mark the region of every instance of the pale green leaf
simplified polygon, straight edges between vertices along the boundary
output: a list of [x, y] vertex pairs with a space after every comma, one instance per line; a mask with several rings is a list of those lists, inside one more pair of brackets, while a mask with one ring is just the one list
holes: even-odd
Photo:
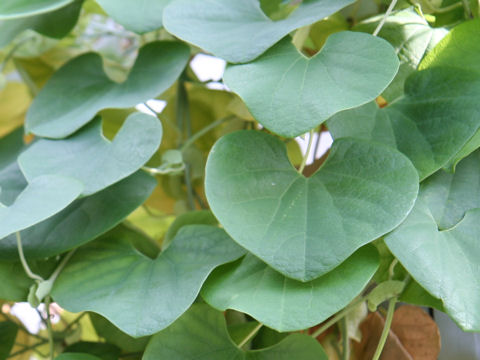
[[341, 32], [330, 36], [322, 50], [312, 58], [307, 58], [298, 51], [289, 40], [285, 39], [252, 63], [231, 66], [227, 68], [224, 78], [225, 84], [243, 99], [255, 119], [265, 127], [277, 134], [287, 137], [294, 137], [302, 134], [317, 126], [339, 111], [359, 106], [375, 99], [393, 79], [398, 69], [398, 60], [393, 49], [386, 41], [363, 33]]
[[181, 228], [170, 246], [155, 259], [150, 259], [136, 251], [128, 241], [128, 236], [140, 236], [139, 234], [126, 232], [116, 233], [79, 249], [62, 272], [56, 282], [52, 294], [55, 300], [63, 307], [73, 312], [86, 311], [96, 312], [104, 316], [126, 333], [135, 337], [150, 335], [170, 325], [193, 303], [209, 273], [219, 265], [235, 260], [244, 253], [228, 236], [222, 229], [205, 225], [192, 225]]
[[[128, 108], [153, 98], [166, 90], [172, 85], [183, 70], [189, 58], [189, 49], [186, 45], [175, 42], [154, 42], [146, 45], [140, 49], [137, 59], [127, 79], [122, 83], [117, 83], [108, 78], [103, 69], [101, 57], [97, 54], [93, 53], [84, 54], [70, 61], [56, 72], [37, 96], [28, 111], [26, 121], [26, 130], [42, 137], [63, 138], [72, 134], [92, 119], [96, 113], [105, 108]], [[57, 101], [60, 95], [64, 101]]]
[[305, 283], [286, 278], [272, 269], [250, 254], [234, 263], [225, 265], [215, 270], [204, 285], [201, 293], [206, 302], [219, 310], [234, 309], [248, 314], [260, 322], [271, 328], [281, 332], [305, 329], [320, 323], [349, 304], [352, 299], [359, 294], [368, 283], [378, 267], [378, 255], [374, 247], [370, 245], [359, 250], [338, 267], [325, 275], [315, 280]]
[[385, 146], [360, 140], [346, 139], [334, 143], [326, 163], [312, 177], [306, 178], [298, 173], [289, 162], [284, 143], [272, 136], [261, 132], [241, 131], [224, 136], [218, 141], [211, 151], [206, 168], [206, 194], [212, 211], [233, 239], [275, 269], [288, 277], [303, 281], [312, 280], [334, 269], [359, 248], [395, 228], [407, 215], [413, 206], [418, 190], [418, 177], [414, 168], [407, 158], [395, 150]]
[[73, 2], [75, 0], [3, 0], [0, 4], [0, 20], [19, 18], [25, 17], [32, 16], [53, 11], [63, 7]]
[[262, 12], [258, 0], [244, 0], [240, 1], [222, 0], [173, 0], [165, 9], [163, 15], [163, 23], [167, 30], [174, 35], [232, 63], [241, 63], [250, 61], [256, 58], [281, 39], [296, 29], [316, 22], [338, 11], [353, 2], [350, 0], [305, 0], [290, 16], [283, 20], [273, 21]]

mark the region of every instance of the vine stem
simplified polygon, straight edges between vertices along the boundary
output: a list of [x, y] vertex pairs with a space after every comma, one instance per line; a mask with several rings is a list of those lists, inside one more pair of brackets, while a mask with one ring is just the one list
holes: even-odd
[[55, 281], [60, 273], [66, 265], [75, 252], [77, 250], [75, 249], [74, 249], [68, 253], [62, 260], [61, 262], [57, 267], [48, 280], [54, 282], [56, 282]]
[[309, 139], [306, 151], [303, 158], [300, 166], [298, 170], [299, 173], [302, 174], [306, 165], [307, 160], [311, 151], [312, 145], [313, 143], [314, 131], [312, 128], [309, 133]]
[[44, 281], [44, 279], [40, 276], [32, 272], [27, 262], [23, 252], [23, 248], [22, 245], [20, 232], [16, 232], [16, 235], [17, 247], [20, 259], [21, 262], [25, 272], [26, 272], [27, 276], [34, 280], [40, 281]]
[[14, 353], [10, 354], [6, 359], [13, 358], [26, 352], [32, 350], [36, 349], [39, 346], [43, 345], [47, 343], [47, 340], [43, 340], [33, 345], [32, 345], [24, 347], [24, 348]]
[[50, 351], [50, 360], [54, 360], [54, 346], [53, 331], [52, 327], [51, 320], [50, 308], [51, 300], [50, 296], [47, 296], [45, 300], [46, 316], [46, 320], [48, 336], [48, 340]]
[[317, 330], [311, 335], [314, 338], [316, 338], [337, 322], [342, 319], [359, 304], [366, 300], [366, 297], [362, 297], [357, 300], [353, 302], [348, 306], [338, 313]]
[[389, 300], [389, 301], [387, 314], [384, 327], [379, 342], [372, 360], [379, 360], [380, 357], [387, 339], [390, 330], [396, 303], [398, 297], [394, 297]]
[[250, 339], [254, 337], [264, 324], [260, 323], [239, 343], [238, 348], [242, 348]]
[[349, 360], [350, 356], [350, 348], [348, 331], [348, 327], [347, 322], [345, 317], [341, 320], [342, 350], [342, 360]]
[[233, 118], [233, 116], [229, 116], [224, 118], [217, 120], [206, 126], [194, 134], [184, 143], [180, 149], [182, 152], [186, 150], [189, 147], [196, 141], [210, 131], [224, 122], [225, 122]]
[[397, 2], [397, 0], [392, 0], [384, 16], [374, 31], [372, 35], [376, 37], [384, 25], [388, 17], [392, 12]]

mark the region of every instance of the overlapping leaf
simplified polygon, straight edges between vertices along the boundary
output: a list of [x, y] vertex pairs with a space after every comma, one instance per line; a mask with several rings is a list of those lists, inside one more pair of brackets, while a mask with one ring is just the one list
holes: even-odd
[[232, 63], [248, 62], [256, 58], [281, 39], [295, 29], [314, 23], [334, 13], [353, 2], [349, 0], [306, 0], [286, 19], [274, 21], [269, 18], [262, 12], [258, 0], [231, 1], [227, 0], [174, 0], [164, 10], [163, 23], [167, 30], [174, 35]]
[[52, 295], [61, 306], [73, 312], [88, 310], [100, 313], [129, 335], [137, 337], [152, 334], [168, 326], [180, 316], [193, 303], [209, 273], [219, 265], [235, 260], [244, 253], [228, 236], [222, 229], [204, 225], [185, 226], [180, 230], [171, 245], [155, 259], [148, 258], [136, 251], [129, 243], [126, 237], [139, 235], [125, 232], [105, 238], [79, 249], [57, 280]]
[[480, 330], [480, 270], [478, 266], [478, 260], [480, 256], [480, 246], [478, 240], [480, 229], [480, 154], [478, 150], [460, 162], [454, 175], [440, 171], [423, 182], [415, 207], [402, 225], [388, 236], [385, 241], [392, 252], [420, 285], [433, 295], [441, 300], [446, 311], [464, 330]]
[[310, 336], [301, 334], [292, 334], [274, 346], [265, 349], [250, 351], [244, 351], [236, 346], [229, 336], [222, 313], [216, 311], [205, 305], [195, 305], [173, 324], [153, 337], [148, 345], [143, 358], [145, 360], [167, 359], [196, 360], [223, 360], [227, 359], [244, 360], [327, 360], [327, 356], [318, 342]]
[[299, 175], [289, 162], [284, 144], [273, 136], [261, 132], [243, 131], [227, 135], [218, 141], [211, 151], [206, 168], [206, 192], [212, 211], [233, 239], [278, 271], [291, 278], [303, 281], [315, 279], [336, 267], [360, 247], [391, 230], [404, 219], [412, 207], [418, 191], [418, 177], [414, 168], [407, 158], [395, 150], [385, 146], [361, 140], [347, 139], [335, 142], [327, 161], [320, 170], [309, 178]]
[[398, 69], [398, 60], [393, 49], [386, 41], [363, 33], [341, 32], [330, 36], [320, 53], [309, 59], [302, 55], [289, 40], [285, 39], [252, 63], [230, 66], [225, 73], [224, 80], [227, 86], [240, 95], [255, 118], [265, 127], [277, 134], [287, 137], [294, 137], [302, 134], [317, 126], [337, 112], [364, 104], [376, 98], [393, 79]]
[[[405, 80], [411, 73], [415, 71], [425, 55], [448, 33], [448, 30], [441, 28], [434, 28], [429, 25], [427, 21], [412, 8], [408, 8], [397, 12], [388, 17], [378, 35], [388, 41], [394, 48], [400, 60], [400, 66], [398, 74], [393, 81], [382, 95], [390, 102], [403, 95], [403, 89]], [[372, 33], [384, 16], [383, 14], [368, 20], [354, 27], [354, 30], [363, 32]]]
[[3, 0], [0, 4], [0, 20], [27, 17], [49, 12], [56, 10], [65, 6], [71, 3], [76, 0]]
[[112, 142], [103, 137], [101, 119], [98, 118], [81, 130], [67, 139], [57, 140], [41, 139], [34, 143], [28, 150], [21, 154], [18, 160], [21, 169], [28, 181], [32, 181], [36, 177], [48, 174], [55, 174], [75, 178], [84, 184], [83, 196], [87, 196], [97, 192], [119, 181], [135, 172], [149, 160], [159, 147], [162, 136], [162, 129], [161, 124], [157, 118], [140, 113], [130, 115]]
[[20, 170], [17, 162], [17, 158], [24, 149], [23, 136], [23, 129], [20, 128], [0, 139], [0, 203], [1, 203], [7, 206], [11, 205], [15, 199], [27, 185], [26, 181]]
[[9, 207], [5, 207], [0, 203], [0, 240], [9, 235], [23, 230], [47, 219], [64, 209], [80, 195], [83, 189], [82, 184], [75, 179], [52, 175], [45, 175], [35, 179], [26, 187]]
[[75, 25], [78, 19], [83, 2], [83, 0], [76, 0], [70, 4], [55, 11], [43, 14], [16, 19], [7, 20], [0, 22], [0, 47], [5, 46], [24, 30], [31, 29], [43, 35], [54, 38], [61, 38], [68, 34]]
[[[59, 254], [92, 240], [117, 225], [146, 200], [156, 186], [156, 181], [150, 176], [143, 172], [139, 172], [89, 197], [78, 199], [54, 216], [21, 232], [23, 250], [28, 259], [39, 259]], [[0, 241], [0, 260], [11, 260], [16, 258], [17, 248], [15, 234]]]
[[100, 4], [107, 14], [127, 29], [140, 34], [155, 30], [162, 27], [162, 15], [164, 7], [172, 0], [125, 0], [121, 1], [115, 0], [98, 0], [97, 2]]
[[267, 326], [281, 332], [306, 329], [323, 321], [347, 305], [354, 297], [358, 295], [371, 279], [378, 267], [379, 262], [377, 253], [374, 247], [370, 245], [359, 250], [338, 267], [325, 275], [308, 283], [304, 283], [286, 278], [263, 263], [252, 255], [248, 255], [234, 263], [225, 265], [215, 270], [207, 281], [202, 290], [202, 297], [211, 305], [219, 310], [234, 309], [248, 314]]
[[[114, 82], [106, 76], [103, 70], [101, 57], [93, 52], [78, 57], [69, 62], [56, 72], [37, 96], [28, 111], [26, 121], [26, 130], [40, 136], [52, 138], [63, 138], [71, 134], [90, 121], [97, 112], [105, 108], [126, 108], [134, 106], [158, 95], [170, 87], [175, 81], [183, 70], [189, 58], [189, 50], [186, 45], [175, 42], [152, 42], [141, 48], [136, 61], [126, 81], [119, 83]], [[62, 101], [57, 101], [61, 95]]]

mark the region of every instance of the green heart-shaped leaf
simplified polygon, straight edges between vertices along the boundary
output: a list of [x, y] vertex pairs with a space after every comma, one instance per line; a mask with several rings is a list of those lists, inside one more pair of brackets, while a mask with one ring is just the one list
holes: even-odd
[[475, 133], [480, 126], [480, 76], [468, 71], [446, 67], [437, 67], [413, 73], [407, 80], [405, 87], [405, 96], [384, 109], [378, 108], [373, 102], [356, 109], [341, 112], [330, 119], [327, 125], [334, 138], [353, 137], [373, 140], [385, 143], [396, 148], [409, 157], [419, 172], [420, 179], [424, 179], [444, 166], [456, 155]]
[[71, 4], [49, 13], [17, 19], [1, 21], [0, 24], [0, 48], [3, 47], [13, 40], [16, 36], [25, 30], [31, 29], [45, 36], [56, 38], [62, 38], [70, 32], [77, 22], [83, 2], [83, 0], [78, 0], [71, 3]]
[[[82, 55], [70, 61], [55, 73], [40, 92], [33, 102], [27, 113], [26, 122], [26, 130], [40, 136], [52, 138], [62, 138], [71, 134], [90, 121], [98, 111], [107, 108], [126, 108], [134, 106], [158, 95], [168, 89], [180, 75], [188, 61], [190, 52], [188, 46], [175, 42], [154, 42], [146, 45], [140, 49], [137, 59], [126, 81], [122, 83], [117, 83], [108, 78], [103, 69], [101, 57], [97, 54], [93, 53]], [[58, 102], [59, 95], [66, 101]]]
[[100, 4], [107, 14], [127, 29], [135, 32], [141, 34], [155, 30], [162, 27], [162, 15], [164, 7], [172, 0], [97, 0], [98, 4]]
[[32, 16], [53, 11], [63, 7], [73, 2], [75, 0], [3, 0], [0, 4], [0, 20], [19, 18], [25, 17]]
[[89, 310], [103, 315], [126, 333], [135, 337], [153, 334], [171, 324], [193, 303], [209, 273], [219, 265], [232, 261], [244, 254], [243, 250], [237, 246], [223, 230], [215, 227], [203, 225], [185, 226], [180, 230], [171, 245], [154, 260], [144, 256], [134, 249], [125, 238], [139, 234], [126, 232], [103, 238], [78, 250], [56, 281], [52, 294], [55, 300], [63, 307], [74, 312]]
[[12, 204], [16, 198], [27, 185], [26, 181], [18, 166], [17, 158], [25, 148], [23, 141], [23, 129], [19, 128], [6, 136], [0, 139], [0, 203], [8, 206]]
[[[406, 79], [411, 73], [415, 71], [425, 55], [448, 33], [448, 29], [431, 27], [424, 17], [420, 16], [415, 9], [412, 7], [396, 12], [388, 17], [381, 29], [378, 36], [388, 41], [394, 48], [400, 60], [400, 66], [399, 71], [395, 78], [382, 95], [389, 102], [403, 95], [404, 84]], [[361, 23], [354, 27], [354, 30], [368, 33], [372, 33], [384, 17], [384, 13], [380, 15]]]
[[373, 276], [379, 265], [378, 253], [372, 245], [360, 249], [338, 267], [320, 278], [307, 283], [297, 281], [286, 278], [272, 269], [250, 254], [234, 263], [225, 265], [215, 270], [204, 285], [201, 293], [206, 302], [219, 310], [234, 309], [248, 314], [267, 326], [281, 332], [305, 329], [320, 323], [350, 303], [352, 299], [360, 293]]
[[[79, 199], [74, 202], [54, 216], [21, 232], [23, 250], [27, 259], [39, 259], [49, 257], [67, 251], [94, 239], [111, 229], [123, 220], [149, 197], [156, 185], [156, 181], [150, 176], [143, 172], [137, 173], [91, 196]], [[14, 234], [0, 241], [0, 260], [10, 260], [17, 257], [16, 238]]]
[[252, 63], [230, 66], [225, 73], [224, 80], [227, 86], [240, 95], [253, 115], [262, 125], [275, 133], [287, 137], [294, 137], [302, 134], [317, 126], [337, 112], [364, 104], [374, 99], [384, 90], [394, 77], [398, 69], [399, 63], [393, 48], [384, 40], [367, 34], [350, 32], [341, 32], [330, 36], [320, 53], [309, 59], [300, 53], [289, 40], [285, 39]]
[[52, 175], [46, 175], [34, 179], [18, 196], [13, 204], [6, 208], [0, 203], [0, 239], [25, 229], [49, 218], [62, 210], [75, 200], [81, 193], [83, 189], [82, 184], [75, 179]]
[[55, 140], [41, 139], [34, 143], [28, 150], [21, 154], [18, 160], [21, 170], [29, 181], [46, 174], [55, 174], [75, 178], [84, 184], [83, 196], [91, 195], [134, 173], [149, 160], [159, 147], [162, 136], [162, 126], [157, 118], [141, 113], [134, 113], [128, 117], [112, 143], [102, 136], [102, 119], [98, 118], [80, 131], [65, 140]]
[[215, 144], [208, 158], [206, 169], [206, 195], [213, 212], [233, 239], [274, 268], [288, 277], [302, 281], [312, 280], [330, 271], [341, 263], [357, 249], [393, 229], [403, 220], [412, 208], [418, 189], [418, 177], [414, 168], [407, 158], [395, 150], [385, 146], [360, 140], [343, 139], [334, 143], [327, 160], [320, 170], [309, 178], [299, 175], [289, 162], [284, 143], [272, 136], [261, 132], [241, 131], [223, 137]]
[[265, 349], [249, 351], [244, 351], [236, 346], [228, 334], [223, 314], [205, 305], [194, 305], [179, 319], [173, 324], [153, 337], [148, 345], [143, 358], [145, 360], [169, 359], [188, 360], [223, 360], [227, 359], [244, 360], [327, 360], [327, 356], [318, 342], [310, 336], [302, 334], [292, 334], [277, 344]]
[[442, 300], [446, 312], [466, 331], [480, 331], [480, 269], [477, 262], [480, 257], [480, 244], [478, 240], [480, 229], [480, 154], [478, 150], [458, 164], [455, 174], [451, 174], [441, 171], [428, 178], [422, 185], [415, 207], [402, 225], [388, 236], [385, 241], [392, 252], [419, 284], [434, 296]]
[[166, 29], [174, 35], [232, 63], [241, 63], [253, 60], [293, 30], [316, 22], [338, 11], [354, 1], [348, 0], [304, 0], [288, 18], [276, 21], [271, 20], [262, 12], [258, 0], [244, 0], [240, 1], [222, 0], [173, 0], [165, 9], [163, 13], [163, 22]]

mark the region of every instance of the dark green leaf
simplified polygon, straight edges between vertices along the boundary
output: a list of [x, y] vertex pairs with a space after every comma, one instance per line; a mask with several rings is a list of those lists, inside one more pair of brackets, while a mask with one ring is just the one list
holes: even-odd
[[232, 264], [225, 265], [215, 270], [207, 281], [202, 290], [202, 297], [211, 305], [219, 310], [234, 309], [248, 314], [267, 326], [278, 331], [292, 331], [305, 329], [320, 323], [347, 305], [368, 283], [378, 267], [378, 254], [373, 246], [368, 246], [359, 250], [338, 267], [325, 275], [308, 283], [304, 283], [286, 278], [267, 266], [252, 255], [248, 255], [244, 258]]
[[306, 0], [286, 19], [273, 21], [262, 12], [258, 0], [244, 0], [240, 1], [222, 0], [174, 0], [165, 8], [163, 20], [165, 28], [172, 34], [232, 63], [239, 63], [251, 61], [260, 55], [277, 42], [295, 29], [314, 23], [334, 13], [353, 2], [352, 0]]
[[[189, 58], [189, 49], [186, 45], [175, 42], [152, 42], [141, 48], [136, 61], [126, 81], [122, 83], [117, 83], [108, 78], [103, 69], [101, 57], [95, 53], [89, 53], [73, 59], [56, 72], [37, 96], [28, 111], [26, 121], [26, 130], [40, 136], [52, 138], [63, 138], [73, 133], [92, 119], [98, 111], [107, 108], [126, 108], [134, 106], [158, 95], [168, 89], [174, 82], [183, 70]], [[69, 101], [57, 101], [59, 96]]]
[[244, 253], [228, 236], [222, 229], [205, 225], [192, 225], [181, 228], [175, 239], [165, 252], [161, 253], [157, 259], [153, 260], [142, 255], [134, 249], [125, 237], [139, 235], [126, 232], [94, 242], [78, 250], [58, 278], [52, 293], [55, 300], [63, 307], [74, 312], [89, 310], [101, 314], [129, 335], [137, 337], [152, 334], [168, 326], [180, 316], [193, 302], [198, 294], [203, 283], [212, 270], [222, 264], [236, 259]]
[[252, 63], [230, 66], [225, 73], [225, 83], [244, 100], [251, 113], [262, 125], [275, 133], [287, 137], [294, 137], [302, 134], [317, 126], [337, 112], [364, 104], [376, 98], [393, 79], [398, 69], [398, 60], [393, 49], [386, 41], [363, 33], [341, 32], [330, 36], [320, 53], [309, 59], [299, 53], [289, 39], [285, 39]]
[[260, 132], [244, 131], [227, 135], [218, 141], [211, 151], [206, 167], [206, 194], [213, 212], [233, 239], [278, 271], [289, 277], [303, 281], [315, 279], [339, 265], [357, 249], [393, 229], [403, 220], [412, 208], [418, 189], [418, 175], [408, 159], [395, 150], [378, 144], [351, 139], [345, 139], [334, 143], [327, 160], [321, 169], [309, 178], [299, 175], [288, 161], [285, 145], [275, 137]]
[[66, 353], [83, 353], [93, 355], [98, 357], [103, 360], [118, 360], [121, 353], [121, 349], [114, 345], [108, 343], [86, 342], [81, 341], [73, 344], [65, 348], [64, 351]]
[[[37, 259], [59, 254], [92, 240], [117, 225], [146, 200], [156, 186], [156, 181], [150, 176], [143, 172], [139, 172], [92, 196], [79, 199], [54, 216], [40, 223], [21, 232], [23, 249], [27, 259]], [[15, 235], [12, 235], [0, 241], [0, 259], [9, 260], [16, 256], [17, 250]]]
[[56, 357], [55, 360], [102, 360], [102, 359], [93, 355], [88, 354], [84, 353], [63, 353]]
[[243, 351], [234, 344], [228, 334], [223, 315], [205, 305], [194, 305], [189, 311], [168, 328], [155, 335], [150, 342], [142, 359], [147, 360], [167, 359], [184, 360], [223, 360], [227, 359], [238, 360], [327, 360], [327, 356], [318, 342], [310, 336], [301, 334], [293, 334], [286, 338], [276, 345], [265, 349], [252, 351]]
[[10, 353], [14, 345], [18, 330], [17, 325], [11, 322], [7, 322], [3, 321], [5, 322], [0, 322], [0, 359], [6, 359]]
[[93, 194], [127, 177], [135, 172], [149, 160], [159, 147], [162, 136], [162, 129], [161, 124], [157, 118], [141, 113], [135, 113], [129, 116], [112, 142], [108, 141], [102, 134], [102, 126], [100, 117], [90, 123], [84, 128], [67, 139], [59, 140], [40, 139], [21, 155], [18, 160], [21, 170], [29, 181], [43, 175], [52, 174], [75, 178], [84, 184], [83, 196]]
[[17, 164], [17, 158], [24, 149], [25, 147], [23, 141], [23, 129], [19, 128], [8, 135], [0, 139], [0, 203], [1, 203], [7, 206], [11, 205], [17, 197], [27, 185], [27, 183]]

